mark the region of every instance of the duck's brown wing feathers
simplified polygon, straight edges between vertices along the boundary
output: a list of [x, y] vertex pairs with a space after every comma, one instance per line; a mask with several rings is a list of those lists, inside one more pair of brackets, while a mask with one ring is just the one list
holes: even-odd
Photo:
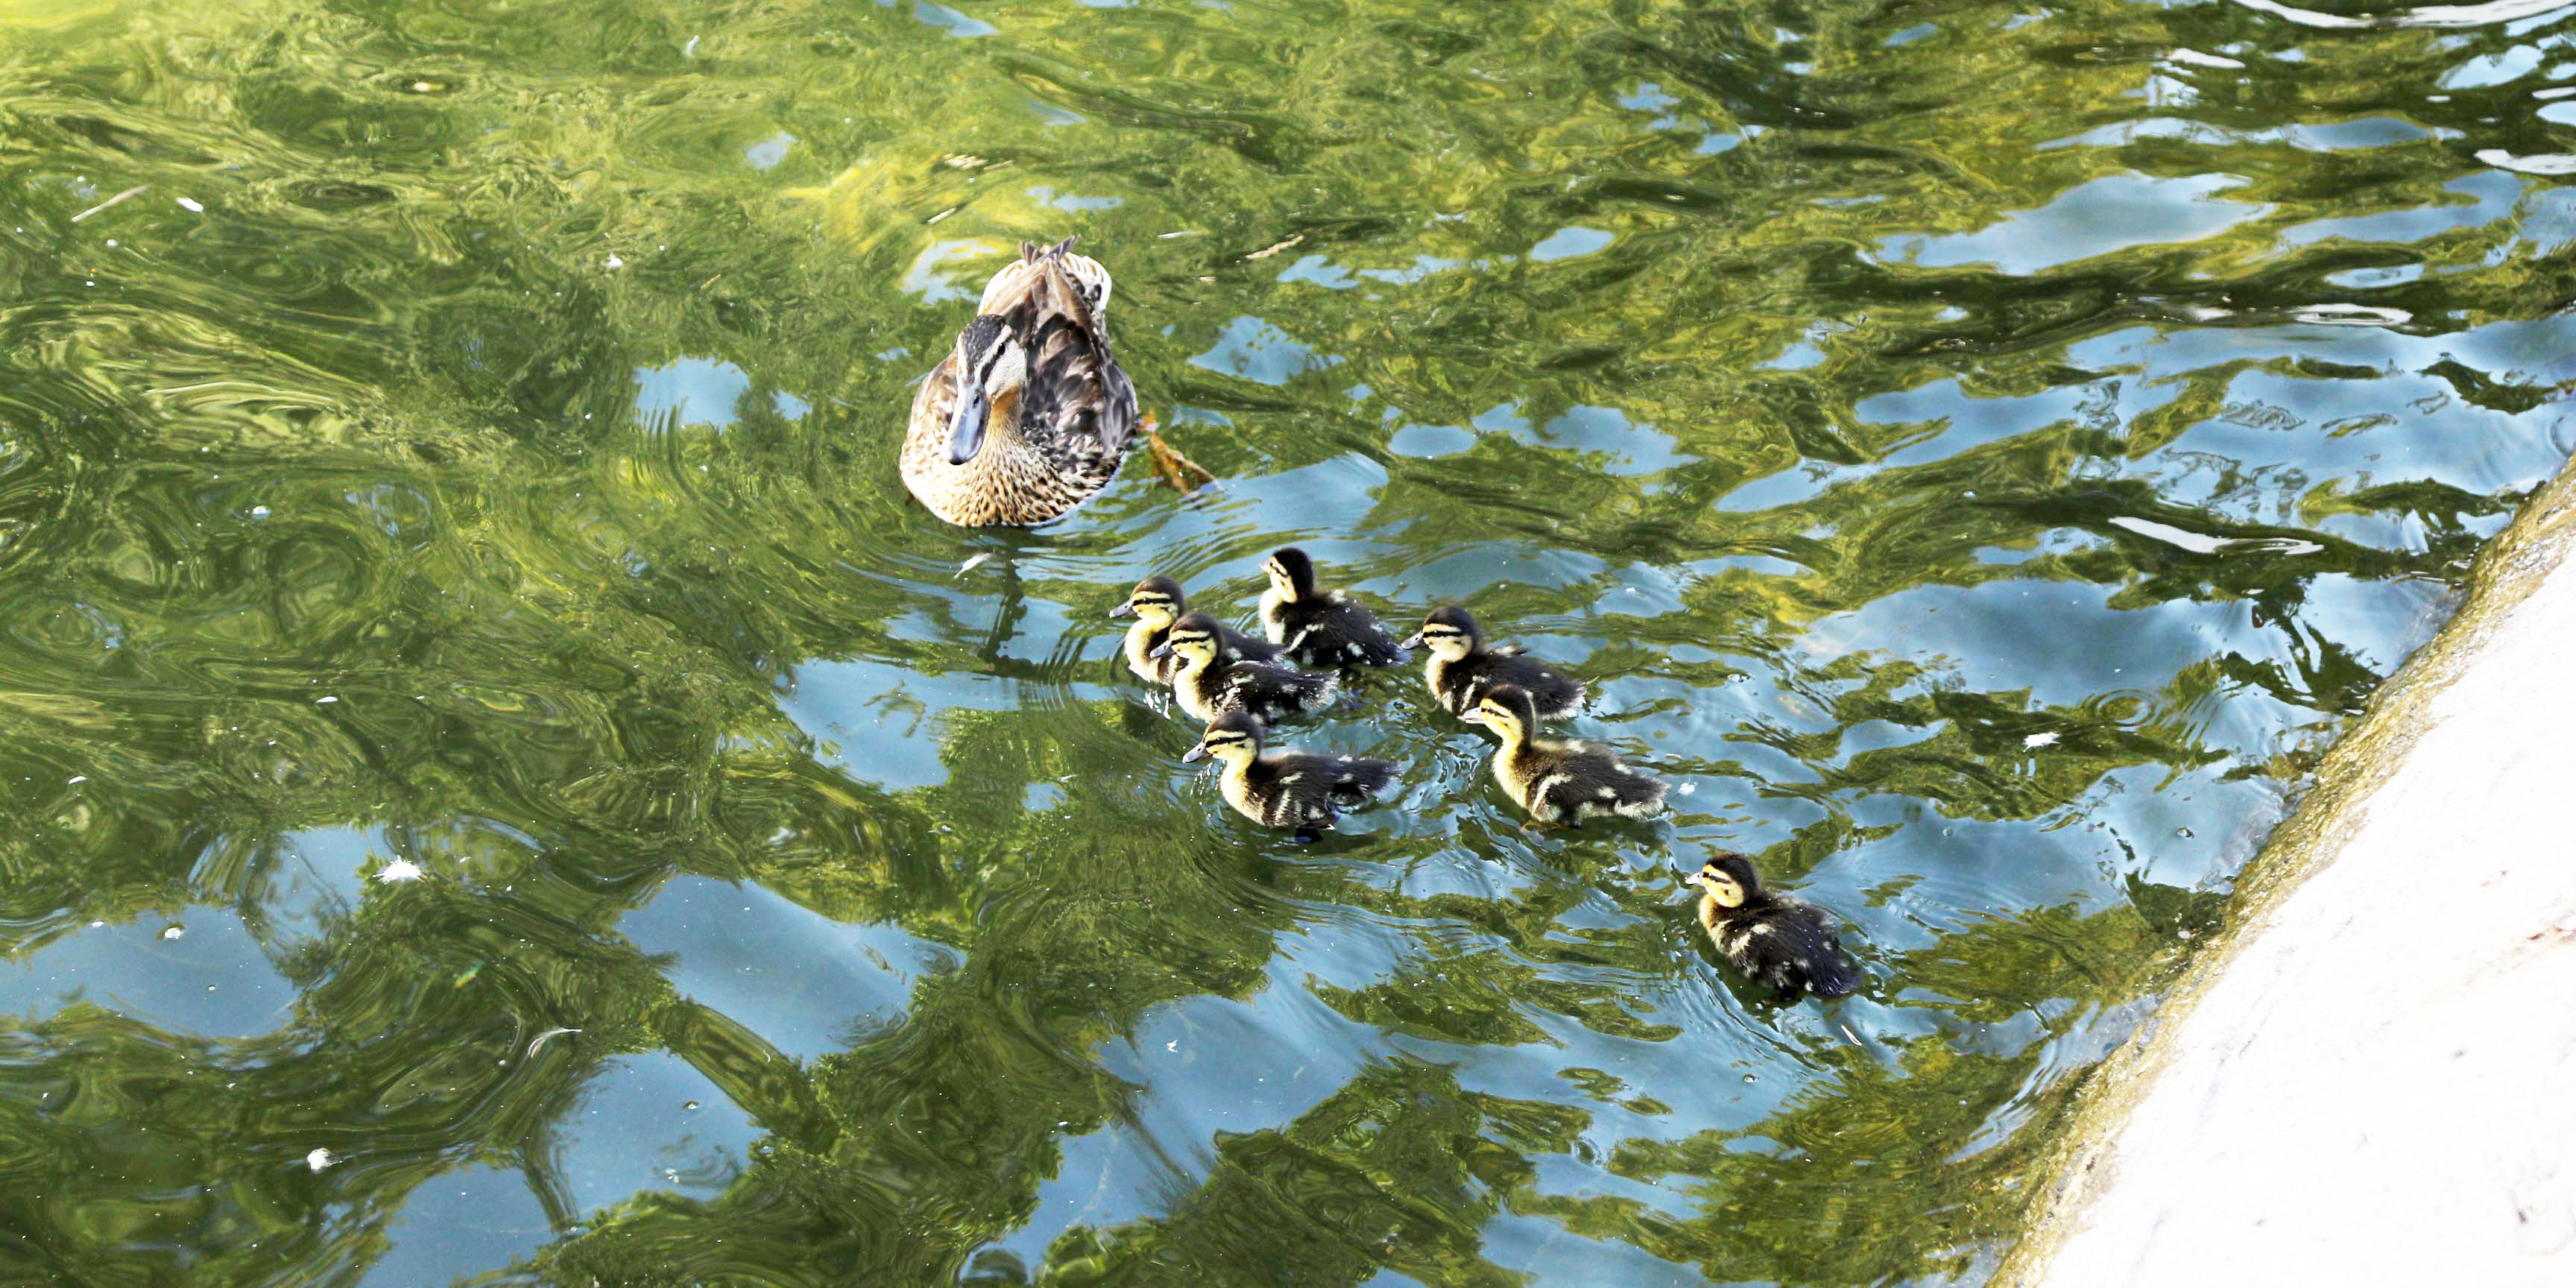
[[1096, 326], [1090, 307], [1056, 259], [1063, 250], [1043, 251], [1029, 291], [1012, 315], [1031, 360], [1021, 411], [1021, 434], [1069, 471], [1087, 475], [1113, 473], [1129, 446], [1138, 422], [1138, 404], [1132, 384], [1113, 359], [1104, 330]]

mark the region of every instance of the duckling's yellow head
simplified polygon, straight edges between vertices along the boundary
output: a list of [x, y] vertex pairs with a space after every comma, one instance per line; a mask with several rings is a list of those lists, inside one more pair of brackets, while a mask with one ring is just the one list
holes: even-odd
[[1173, 623], [1162, 645], [1153, 650], [1149, 656], [1156, 657], [1173, 656], [1179, 658], [1185, 667], [1194, 668], [1207, 665], [1217, 658], [1221, 645], [1216, 621], [1204, 613], [1189, 613]]
[[1493, 730], [1508, 742], [1524, 737], [1536, 724], [1534, 701], [1524, 689], [1514, 685], [1500, 685], [1489, 691], [1461, 718]]
[[1456, 661], [1468, 655], [1481, 641], [1481, 632], [1472, 617], [1462, 608], [1444, 606], [1433, 610], [1426, 618], [1422, 629], [1402, 644], [1406, 649], [1428, 648], [1433, 655], [1445, 661]]
[[1113, 617], [1135, 616], [1151, 627], [1167, 628], [1178, 615], [1187, 611], [1185, 598], [1177, 583], [1166, 577], [1150, 577], [1137, 584], [1126, 601], [1110, 612]]
[[1256, 718], [1240, 710], [1222, 712], [1208, 727], [1201, 741], [1183, 756], [1186, 761], [1195, 761], [1212, 756], [1229, 766], [1248, 761], [1257, 756], [1261, 748], [1263, 727]]
[[1685, 879], [1685, 883], [1699, 886], [1722, 907], [1740, 908], [1763, 892], [1748, 856], [1739, 853], [1727, 852], [1714, 856], [1705, 862], [1699, 871]]
[[980, 451], [996, 407], [1014, 411], [1027, 377], [1027, 354], [1015, 330], [1004, 317], [977, 316], [959, 334], [955, 352], [957, 391], [950, 427], [949, 457], [952, 465], [965, 465]]
[[1315, 590], [1315, 574], [1313, 562], [1301, 549], [1290, 547], [1274, 551], [1265, 562], [1264, 569], [1272, 587], [1285, 600], [1293, 602], [1313, 597]]

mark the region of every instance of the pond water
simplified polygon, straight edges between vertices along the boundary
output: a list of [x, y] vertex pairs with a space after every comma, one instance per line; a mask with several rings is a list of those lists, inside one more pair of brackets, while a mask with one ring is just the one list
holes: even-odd
[[[0, 0], [0, 1280], [100, 1284], [1975, 1284], [2010, 1243], [2045, 1132], [2085, 1070], [2138, 1024], [2326, 745], [2455, 602], [2475, 552], [2567, 455], [2576, 161], [2576, 8], [2519, 2], [2419, 10], [2242, 3], [861, 3]], [[1242, 823], [1182, 753], [1198, 731], [1124, 676], [1108, 611], [1147, 572], [1248, 615], [1265, 551], [1293, 541], [1396, 620], [1449, 600], [1597, 685], [1574, 728], [1673, 779], [1669, 818], [1531, 837], [1483, 772], [1488, 743], [1393, 671], [1288, 740], [1399, 761], [1400, 794], [1312, 847]], [[1074, 235], [1116, 275], [1119, 355], [1172, 440], [1226, 486], [1183, 502], [1140, 461], [1070, 521], [1031, 533], [949, 529], [908, 499], [894, 462], [910, 392], [1018, 240]], [[1842, 917], [1869, 984], [1850, 1000], [1778, 1006], [1706, 952], [1678, 872], [1727, 847]]]

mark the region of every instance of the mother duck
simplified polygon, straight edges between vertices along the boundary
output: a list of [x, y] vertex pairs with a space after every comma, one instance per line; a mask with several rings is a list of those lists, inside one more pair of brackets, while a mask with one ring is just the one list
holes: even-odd
[[[900, 472], [909, 491], [939, 518], [964, 526], [1042, 524], [1062, 517], [1093, 496], [1113, 478], [1141, 428], [1133, 384], [1113, 358], [1106, 323], [1112, 279], [1097, 261], [1072, 252], [1074, 237], [1048, 247], [1022, 242], [1020, 258], [997, 272], [983, 292], [976, 315], [959, 334], [953, 349], [923, 380], [913, 406], [901, 456]], [[1178, 457], [1154, 440], [1167, 475], [1179, 486]]]

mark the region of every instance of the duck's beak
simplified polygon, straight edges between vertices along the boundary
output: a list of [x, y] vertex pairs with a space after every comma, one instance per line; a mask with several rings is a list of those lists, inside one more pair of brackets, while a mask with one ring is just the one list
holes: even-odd
[[1148, 652], [1149, 659], [1158, 659], [1168, 657], [1173, 654], [1173, 650], [1168, 641], [1155, 647]]
[[1423, 636], [1420, 632], [1416, 633], [1400, 642], [1397, 647], [1408, 652], [1422, 648], [1424, 644]]
[[1185, 762], [1196, 762], [1207, 758], [1212, 754], [1204, 743], [1192, 747], [1182, 758]]
[[1683, 880], [1684, 885], [1699, 886], [1705, 883], [1705, 874], [1698, 872], [1693, 872], [1686, 875]]
[[975, 457], [984, 440], [990, 408], [987, 392], [979, 385], [960, 390], [960, 400], [953, 414], [950, 430], [949, 457], [952, 465], [964, 465]]
[[1109, 616], [1114, 619], [1134, 616], [1136, 611], [1131, 603], [1122, 603], [1110, 610]]
[[1457, 717], [1464, 722], [1483, 726], [1486, 722], [1481, 709], [1471, 709]]

